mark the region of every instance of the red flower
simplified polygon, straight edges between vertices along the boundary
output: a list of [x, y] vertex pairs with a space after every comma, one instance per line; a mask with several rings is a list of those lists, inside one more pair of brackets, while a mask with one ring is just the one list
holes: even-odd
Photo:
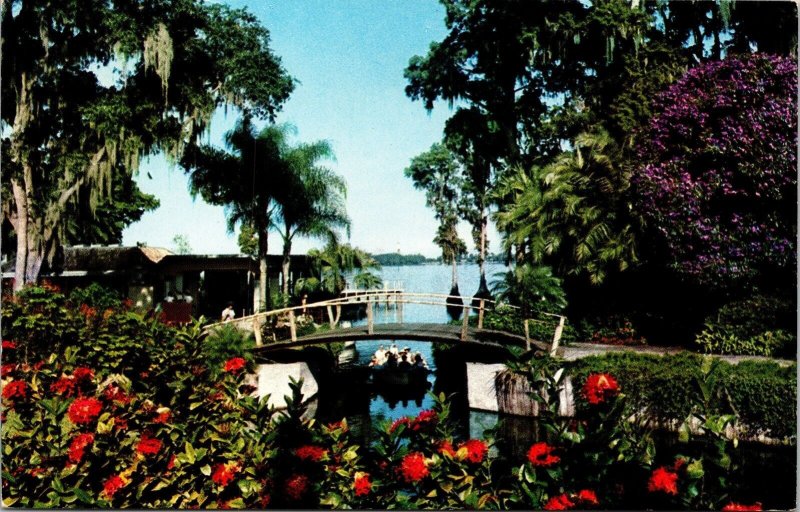
[[576, 505], [569, 498], [566, 494], [561, 494], [561, 495], [553, 497], [548, 500], [543, 507], [544, 510], [567, 510]]
[[83, 315], [88, 319], [89, 319], [95, 316], [97, 311], [96, 308], [88, 306], [88, 305], [84, 303], [80, 306], [79, 310], [82, 315]]
[[103, 395], [107, 400], [112, 401], [120, 402], [122, 404], [126, 404], [131, 401], [131, 397], [126, 394], [118, 385], [112, 383], [107, 386], [103, 393]]
[[583, 393], [586, 399], [589, 403], [594, 405], [602, 403], [615, 396], [619, 393], [619, 387], [615, 378], [609, 374], [604, 373], [593, 374], [588, 377], [583, 389]]
[[366, 496], [371, 492], [372, 488], [372, 483], [369, 478], [369, 474], [364, 473], [356, 476], [353, 487], [355, 492], [355, 496]]
[[167, 424], [171, 417], [171, 413], [169, 409], [161, 408], [156, 412], [161, 411], [152, 421], [158, 424]]
[[291, 499], [298, 500], [306, 493], [309, 484], [309, 480], [307, 476], [298, 474], [294, 474], [287, 479], [286, 484], [286, 492]]
[[215, 466], [212, 476], [212, 481], [222, 487], [226, 487], [233, 479], [239, 468], [237, 463], [232, 463], [224, 464], [220, 463]]
[[73, 375], [75, 379], [79, 382], [85, 380], [92, 380], [94, 377], [94, 371], [88, 368], [84, 367], [78, 367], [73, 371]]
[[339, 422], [334, 422], [330, 423], [327, 425], [327, 429], [331, 430], [342, 429], [343, 432], [347, 432], [349, 430], [347, 425], [342, 421], [337, 421]]
[[411, 424], [411, 422], [410, 418], [406, 417], [405, 417], [394, 421], [390, 427], [389, 430], [390, 433], [393, 433], [399, 426], [404, 425], [407, 427]]
[[155, 438], [149, 437], [149, 434], [144, 434], [141, 439], [136, 448], [137, 452], [143, 455], [152, 455], [157, 454], [160, 450], [162, 445], [161, 441]]
[[404, 457], [399, 468], [401, 475], [405, 481], [409, 483], [418, 481], [427, 476], [429, 473], [425, 459], [422, 453], [417, 452], [413, 452]]
[[92, 421], [100, 414], [102, 407], [101, 402], [94, 398], [83, 399], [79, 398], [72, 402], [68, 409], [68, 417], [74, 424], [88, 423]]
[[79, 463], [83, 458], [85, 448], [93, 444], [94, 439], [94, 435], [90, 433], [84, 433], [76, 436], [71, 443], [68, 452], [68, 457], [71, 463]]
[[229, 359], [224, 366], [224, 371], [235, 374], [240, 372], [245, 366], [246, 362], [243, 358], [239, 357]]
[[482, 462], [488, 451], [488, 447], [483, 441], [471, 439], [460, 445], [459, 449], [466, 446], [467, 451], [466, 460], [477, 465]]
[[552, 455], [554, 448], [543, 442], [539, 442], [532, 445], [527, 454], [528, 459], [533, 466], [547, 467], [559, 462], [561, 457]]
[[104, 494], [108, 499], [112, 499], [115, 493], [120, 489], [125, 486], [125, 481], [118, 475], [114, 475], [105, 481], [102, 494]]
[[676, 458], [673, 466], [673, 470], [677, 472], [678, 471], [686, 464], [686, 460], [682, 458], [678, 457], [680, 458]]
[[740, 512], [759, 511], [763, 510], [760, 502], [757, 502], [752, 505], [747, 505], [739, 504], [734, 502], [730, 502], [721, 509], [722, 511], [727, 512]]
[[120, 417], [115, 417], [114, 420], [114, 427], [119, 430], [125, 430], [129, 427], [128, 426], [127, 420]]
[[2, 397], [6, 399], [12, 399], [16, 397], [22, 398], [24, 399], [27, 395], [28, 388], [26, 382], [20, 380], [16, 380], [10, 382], [3, 387], [2, 393]]
[[656, 492], [658, 491], [674, 495], [678, 495], [677, 483], [678, 475], [665, 467], [660, 467], [653, 472], [648, 482], [648, 490], [651, 492]]
[[39, 475], [39, 474], [43, 474], [47, 472], [47, 469], [42, 467], [36, 467], [29, 470], [29, 475], [33, 477], [35, 477]]
[[2, 349], [5, 350], [16, 349], [17, 347], [16, 343], [13, 341], [6, 340], [2, 340]]
[[271, 495], [267, 493], [266, 493], [259, 496], [259, 502], [258, 500], [259, 506], [263, 509], [264, 509], [268, 507], [271, 501]]
[[415, 431], [419, 431], [425, 429], [435, 426], [438, 420], [438, 418], [435, 412], [431, 410], [425, 410], [421, 411], [411, 424], [411, 429]]
[[576, 498], [582, 502], [587, 503], [593, 505], [598, 505], [599, 503], [596, 494], [593, 490], [584, 489], [584, 490], [579, 491]]
[[172, 454], [168, 463], [166, 467], [167, 470], [169, 470], [173, 469], [175, 465], [176, 455], [174, 454]]
[[51, 384], [50, 390], [61, 395], [70, 396], [74, 393], [75, 384], [75, 380], [71, 377], [61, 377], [56, 381]]
[[443, 455], [447, 454], [451, 457], [456, 457], [456, 452], [453, 447], [449, 440], [444, 440], [439, 443], [438, 448], [439, 453]]
[[295, 450], [295, 455], [302, 460], [310, 460], [316, 462], [320, 461], [323, 457], [327, 455], [327, 450], [319, 446], [309, 445], [304, 446], [300, 447]]
[[5, 376], [6, 376], [10, 373], [16, 370], [17, 364], [13, 363], [8, 363], [10, 364], [2, 364], [0, 367], [0, 375]]

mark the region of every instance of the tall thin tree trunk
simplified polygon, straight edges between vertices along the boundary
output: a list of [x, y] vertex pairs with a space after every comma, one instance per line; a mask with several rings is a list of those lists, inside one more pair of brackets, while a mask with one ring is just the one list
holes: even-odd
[[452, 259], [452, 269], [451, 288], [457, 288], [458, 283], [457, 266], [457, 257], [454, 255]]
[[285, 297], [289, 297], [289, 281], [291, 257], [291, 236], [288, 229], [286, 229], [283, 247], [282, 274], [282, 291]]
[[259, 303], [258, 307], [259, 311], [266, 311], [269, 305], [269, 300], [268, 261], [268, 237], [266, 229], [260, 229], [259, 235]]
[[14, 198], [17, 218], [16, 233], [16, 242], [17, 248], [13, 289], [15, 292], [19, 290], [24, 286], [25, 282], [27, 266], [28, 248], [28, 206], [27, 195], [16, 179], [11, 179], [12, 189]]

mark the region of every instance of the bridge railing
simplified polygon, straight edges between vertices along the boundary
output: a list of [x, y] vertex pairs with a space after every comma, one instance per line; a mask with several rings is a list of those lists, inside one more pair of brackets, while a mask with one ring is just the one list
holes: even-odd
[[[396, 306], [396, 319], [403, 324], [403, 304], [413, 304], [462, 308], [461, 341], [466, 340], [470, 316], [473, 311], [477, 311], [477, 329], [483, 329], [484, 318], [486, 310], [493, 310], [499, 303], [493, 300], [433, 293], [414, 292], [386, 289], [374, 290], [364, 290], [360, 293], [313, 303], [287, 307], [259, 313], [224, 322], [211, 323], [205, 327], [206, 333], [222, 325], [231, 324], [252, 327], [258, 347], [263, 345], [261, 330], [262, 324], [272, 317], [284, 318], [284, 326], [288, 324], [291, 341], [297, 341], [298, 316], [306, 315], [311, 311], [324, 308], [327, 313], [329, 328], [334, 329], [339, 325], [343, 306], [358, 305], [366, 305], [367, 329], [369, 334], [374, 334], [375, 316], [375, 306], [383, 304]], [[550, 348], [550, 354], [555, 355], [562, 335], [566, 317], [558, 314], [541, 313], [558, 320]], [[527, 348], [531, 349], [530, 322], [548, 323], [544, 320], [533, 318], [523, 318], [523, 327]], [[512, 309], [521, 309], [516, 306], [503, 304]]]

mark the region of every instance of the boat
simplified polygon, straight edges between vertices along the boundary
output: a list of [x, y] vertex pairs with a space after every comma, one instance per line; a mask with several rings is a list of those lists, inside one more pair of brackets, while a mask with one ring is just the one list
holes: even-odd
[[427, 375], [432, 371], [426, 368], [414, 367], [402, 369], [398, 368], [392, 368], [385, 366], [375, 366], [371, 367], [372, 373], [372, 381], [375, 385], [382, 386], [389, 386], [397, 388], [402, 387], [406, 387], [423, 388], [427, 386]]

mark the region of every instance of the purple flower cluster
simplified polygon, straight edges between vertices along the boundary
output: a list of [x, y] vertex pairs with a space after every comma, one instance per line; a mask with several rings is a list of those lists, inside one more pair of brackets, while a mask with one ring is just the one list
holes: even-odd
[[692, 69], [654, 101], [654, 118], [639, 150], [641, 165], [632, 180], [639, 208], [651, 224], [665, 237], [676, 267], [703, 282], [712, 282], [723, 276], [734, 279], [751, 276], [762, 266], [793, 266], [796, 260], [795, 237], [796, 229], [797, 63], [788, 57], [753, 54], [707, 63]]

